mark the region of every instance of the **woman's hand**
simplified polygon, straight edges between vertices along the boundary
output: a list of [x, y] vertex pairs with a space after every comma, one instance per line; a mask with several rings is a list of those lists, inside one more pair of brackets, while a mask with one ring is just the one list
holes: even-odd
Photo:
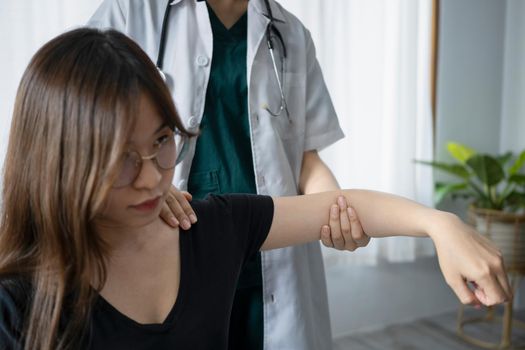
[[454, 291], [463, 304], [483, 304], [488, 306], [501, 303], [512, 299], [512, 291], [508, 281], [501, 253], [492, 242], [478, 233], [471, 227], [465, 224], [453, 214], [438, 212], [439, 218], [428, 233], [435, 243], [440, 266], [446, 282]]
[[349, 206], [345, 197], [341, 196], [337, 199], [337, 204], [333, 204], [330, 209], [329, 216], [329, 225], [323, 225], [321, 229], [321, 241], [326, 247], [333, 248], [340, 250], [344, 250], [353, 251], [360, 247], [364, 247], [370, 242], [370, 237], [365, 234], [356, 213], [354, 209]]
[[192, 226], [190, 225], [197, 222], [197, 218], [189, 203], [192, 198], [191, 194], [185, 191], [179, 191], [176, 187], [172, 186], [171, 187], [165, 202], [161, 211], [160, 216], [166, 223], [175, 228], [180, 225], [184, 230], [188, 230]]

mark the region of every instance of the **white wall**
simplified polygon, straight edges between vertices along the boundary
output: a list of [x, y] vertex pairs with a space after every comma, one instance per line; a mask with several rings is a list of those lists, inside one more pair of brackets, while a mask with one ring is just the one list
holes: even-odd
[[525, 19], [525, 1], [521, 0], [507, 0], [507, 4], [505, 45], [503, 83], [502, 116], [500, 146], [502, 151], [511, 150], [515, 152], [520, 152], [525, 149]]
[[[524, 138], [516, 129], [525, 122], [525, 81], [524, 77], [525, 57], [525, 15], [523, 11], [525, 0], [515, 0], [508, 12], [511, 17], [506, 24], [506, 1], [482, 0], [442, 0], [440, 21], [437, 123], [437, 157], [441, 160], [447, 160], [443, 145], [449, 140], [456, 140], [486, 152], [498, 152], [500, 148], [500, 138], [504, 63], [515, 66], [521, 64], [519, 72], [507, 66], [505, 72], [514, 78], [506, 80], [511, 89], [521, 89], [510, 96], [505, 96], [503, 102], [508, 103], [506, 127], [515, 133], [508, 136], [508, 142], [523, 142]], [[327, 268], [327, 278], [333, 334], [338, 337], [358, 331], [383, 327], [389, 324], [408, 321], [458, 309], [458, 301], [441, 277], [436, 259], [423, 259], [410, 264], [381, 264], [375, 267]], [[446, 209], [461, 213], [464, 208], [460, 203], [446, 203]], [[505, 43], [521, 44], [518, 58], [517, 48], [505, 50]], [[508, 27], [518, 28], [522, 31], [509, 31]], [[443, 178], [437, 172], [436, 179]], [[518, 118], [516, 110], [522, 113]], [[520, 79], [514, 77], [520, 73]], [[506, 26], [508, 35], [505, 39]]]
[[[505, 32], [506, 0], [442, 0], [440, 26], [437, 100], [436, 159], [442, 161], [452, 161], [445, 148], [448, 141], [456, 141], [468, 145], [481, 152], [498, 153], [500, 148], [500, 140]], [[467, 203], [460, 200], [455, 201], [445, 200], [439, 207], [464, 217]], [[434, 171], [434, 181], [450, 181], [457, 180], [439, 171]]]
[[[509, 150], [517, 153], [525, 150], [525, 1], [521, 0], [507, 0], [504, 59], [503, 80], [502, 110], [501, 119], [500, 150], [504, 152]], [[516, 299], [517, 306], [521, 308], [525, 307], [525, 282], [522, 281]]]
[[485, 152], [499, 152], [500, 135], [501, 93], [502, 84], [505, 20], [505, 1], [483, 0], [441, 0], [441, 26], [439, 42], [440, 47], [438, 73], [437, 144], [437, 159], [448, 159], [444, 147], [448, 140], [458, 141]]
[[2, 46], [0, 53], [0, 164], [3, 164], [6, 150], [10, 124], [16, 91], [22, 75], [32, 56], [40, 46], [55, 36], [68, 29], [84, 24], [103, 0], [82, 1], [60, 0], [0, 0], [0, 42]]
[[454, 294], [444, 281], [438, 266], [437, 260], [433, 258], [422, 258], [413, 263], [382, 263], [376, 266], [339, 266], [327, 268], [328, 293], [332, 327], [332, 331], [335, 338], [362, 331], [369, 331], [382, 328], [390, 324], [405, 322], [442, 313], [447, 311], [456, 310], [459, 304]]

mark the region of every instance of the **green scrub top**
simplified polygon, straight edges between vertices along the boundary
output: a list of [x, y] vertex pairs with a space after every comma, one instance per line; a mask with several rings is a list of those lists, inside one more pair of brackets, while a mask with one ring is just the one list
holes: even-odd
[[[228, 30], [208, 5], [210, 21], [213, 35], [213, 53], [210, 76], [207, 88], [204, 111], [188, 181], [188, 191], [198, 200], [209, 194], [234, 193], [257, 193], [256, 189], [251, 148], [251, 142], [248, 115], [248, 90], [246, 73], [247, 43], [247, 12]], [[260, 252], [247, 262], [240, 276], [232, 312], [230, 330], [230, 349], [244, 348], [262, 349], [263, 329], [262, 278]]]
[[202, 198], [211, 193], [256, 193], [251, 147], [250, 132], [248, 118], [248, 108], [246, 68], [247, 42], [247, 16], [246, 12], [228, 31], [209, 7], [209, 13], [213, 35], [213, 55], [209, 80], [206, 93], [205, 106], [200, 126], [200, 134], [197, 140], [195, 155], [193, 159], [189, 177], [188, 188], [190, 193], [197, 198]]

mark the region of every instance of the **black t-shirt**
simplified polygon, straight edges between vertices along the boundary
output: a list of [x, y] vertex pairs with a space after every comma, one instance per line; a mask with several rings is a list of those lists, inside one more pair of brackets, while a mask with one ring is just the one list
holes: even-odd
[[[259, 250], [269, 231], [273, 217], [273, 202], [271, 197], [251, 195], [226, 195], [222, 196], [211, 196], [204, 200], [191, 202], [199, 220], [188, 232], [180, 231], [181, 274], [179, 290], [176, 302], [163, 324], [141, 325], [119, 312], [100, 296], [96, 298], [88, 334], [86, 347], [90, 349], [227, 349], [229, 320], [234, 294], [241, 269], [248, 258]], [[28, 305], [27, 294], [19, 284], [0, 280], [0, 349], [18, 349], [20, 329], [24, 312], [24, 305]]]

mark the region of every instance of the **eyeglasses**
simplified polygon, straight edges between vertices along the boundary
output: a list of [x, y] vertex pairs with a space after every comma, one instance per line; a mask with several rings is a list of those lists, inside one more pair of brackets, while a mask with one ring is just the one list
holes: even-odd
[[136, 179], [141, 171], [144, 160], [152, 160], [160, 170], [171, 170], [182, 161], [187, 152], [188, 144], [188, 137], [177, 131], [172, 135], [166, 136], [155, 144], [156, 152], [150, 155], [144, 156], [134, 150], [127, 151], [124, 155], [119, 174], [112, 188], [121, 188], [132, 184]]

